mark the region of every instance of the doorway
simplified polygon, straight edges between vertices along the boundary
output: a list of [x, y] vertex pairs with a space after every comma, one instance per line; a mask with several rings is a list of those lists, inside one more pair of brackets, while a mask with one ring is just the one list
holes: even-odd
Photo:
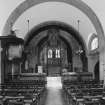
[[99, 71], [99, 61], [95, 64], [94, 71], [94, 79], [98, 81], [100, 79], [99, 74], [100, 76]]

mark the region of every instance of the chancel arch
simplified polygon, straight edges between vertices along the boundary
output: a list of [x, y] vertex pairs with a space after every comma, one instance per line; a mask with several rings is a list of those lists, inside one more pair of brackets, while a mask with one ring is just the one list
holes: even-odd
[[[47, 69], [50, 68], [52, 66], [56, 66], [59, 68], [56, 68], [60, 70], [64, 67], [68, 68], [69, 72], [72, 71], [78, 72], [81, 71], [87, 71], [86, 66], [87, 65], [86, 56], [87, 49], [84, 42], [82, 38], [79, 34], [74, 28], [70, 26], [65, 24], [66, 23], [55, 21], [47, 22], [43, 23], [38, 26], [33, 28], [27, 35], [25, 39], [25, 48], [26, 50], [28, 46], [30, 50], [31, 49], [37, 49], [37, 51], [34, 51], [38, 54], [35, 59], [38, 61], [36, 61], [38, 65], [43, 65], [43, 67], [45, 67], [44, 71], [46, 68], [46, 62], [47, 64]], [[36, 67], [35, 66], [36, 65], [34, 62], [34, 66], [32, 65], [32, 67]], [[60, 75], [61, 71], [60, 71], [55, 71], [58, 72]], [[60, 62], [63, 61], [65, 62]], [[50, 66], [48, 66], [49, 64]], [[80, 52], [81, 51], [83, 52]], [[32, 62], [32, 59], [31, 60]]]
[[76, 39], [78, 39], [78, 43], [81, 44], [87, 55], [87, 48], [86, 43], [82, 36], [73, 26], [69, 25], [66, 23], [59, 21], [46, 21], [48, 22], [44, 22], [32, 28], [27, 34], [24, 39], [25, 41], [25, 46], [29, 44], [30, 40], [35, 36], [37, 37], [38, 33], [42, 31], [43, 30], [45, 30], [52, 27], [56, 27], [61, 29], [71, 34], [71, 36], [75, 38]]
[[89, 18], [93, 24], [96, 29], [97, 34], [101, 37], [103, 37], [104, 33], [100, 22], [98, 18], [92, 9], [86, 4], [82, 1], [80, 0], [68, 0], [70, 1], [66, 0], [49, 0], [51, 1], [47, 0], [27, 0], [22, 3], [12, 12], [7, 20], [7, 21], [3, 30], [3, 35], [7, 34], [10, 30], [11, 28], [10, 23], [11, 25], [11, 21], [13, 25], [14, 24], [18, 18], [23, 12], [24, 14], [24, 10], [25, 11], [31, 7], [37, 5], [41, 3], [50, 2], [60, 2], [68, 4], [73, 6], [77, 8], [83, 12], [83, 13], [87, 15], [88, 18], [89, 16]]

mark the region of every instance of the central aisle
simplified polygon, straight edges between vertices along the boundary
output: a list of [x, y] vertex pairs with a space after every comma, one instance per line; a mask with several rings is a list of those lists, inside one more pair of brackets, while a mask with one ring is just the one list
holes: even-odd
[[65, 105], [64, 102], [63, 98], [62, 97], [62, 90], [61, 77], [48, 77], [47, 80], [47, 95], [45, 105]]
[[63, 101], [61, 91], [61, 89], [57, 89], [49, 88], [48, 91], [47, 97], [45, 105], [63, 105]]

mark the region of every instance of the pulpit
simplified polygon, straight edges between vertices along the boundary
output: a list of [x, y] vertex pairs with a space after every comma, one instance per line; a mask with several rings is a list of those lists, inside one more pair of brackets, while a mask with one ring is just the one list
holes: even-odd
[[21, 62], [23, 46], [24, 42], [23, 39], [16, 37], [16, 36], [15, 32], [11, 30], [10, 34], [7, 36], [0, 36], [1, 48], [2, 48], [1, 55], [1, 78], [2, 82], [1, 80], [2, 83], [8, 80], [11, 80], [15, 78], [16, 76], [16, 79], [20, 71]]

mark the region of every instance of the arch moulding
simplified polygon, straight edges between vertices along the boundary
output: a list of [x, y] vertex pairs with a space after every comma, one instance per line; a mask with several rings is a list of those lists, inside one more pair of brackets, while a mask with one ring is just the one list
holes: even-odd
[[[105, 41], [104, 32], [100, 22], [98, 18], [92, 9], [86, 4], [82, 1], [80, 0], [26, 0], [17, 7], [16, 8], [10, 15], [6, 22], [5, 26], [4, 26], [2, 35], [7, 35], [10, 31], [12, 27], [11, 25], [10, 27], [11, 22], [14, 26], [14, 24], [19, 17], [20, 15], [33, 6], [37, 5], [41, 3], [50, 2], [62, 2], [73, 6], [80, 10], [90, 19], [94, 26], [98, 35], [99, 35], [99, 41], [100, 43], [101, 41], [101, 43], [98, 44], [101, 46], [98, 48], [103, 48], [103, 47], [105, 43]], [[102, 40], [103, 42], [102, 44], [102, 42]]]

